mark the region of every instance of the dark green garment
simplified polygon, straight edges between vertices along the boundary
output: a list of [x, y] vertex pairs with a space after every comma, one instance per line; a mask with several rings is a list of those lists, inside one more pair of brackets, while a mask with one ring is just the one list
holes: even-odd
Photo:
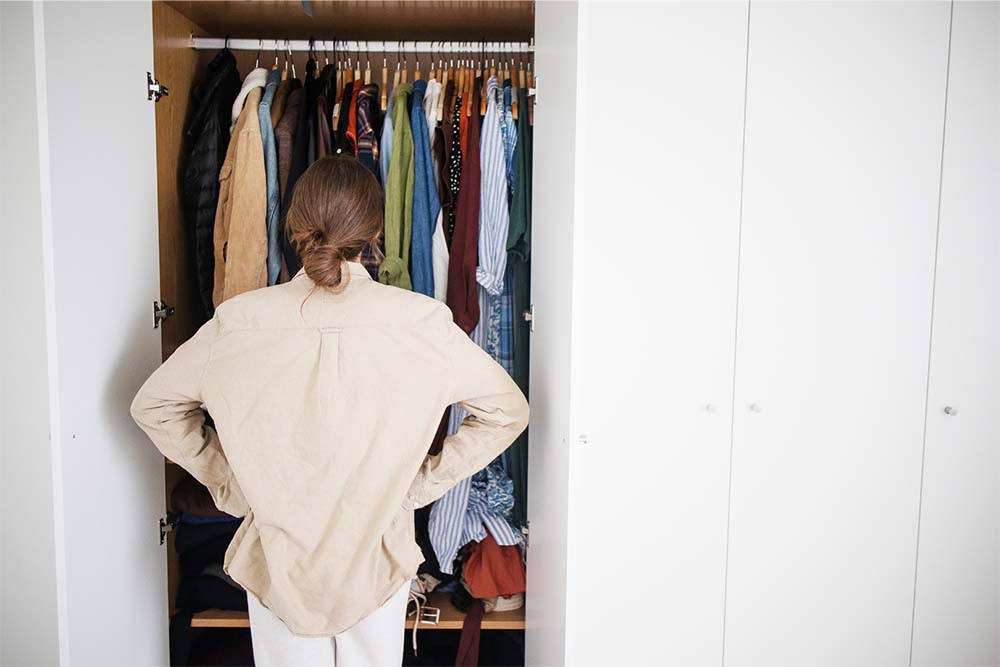
[[508, 255], [526, 262], [530, 260], [531, 194], [532, 172], [532, 127], [528, 124], [527, 111], [528, 106], [526, 92], [523, 88], [518, 90], [519, 108], [525, 111], [519, 114], [517, 122], [517, 142], [514, 155], [514, 166], [515, 170], [514, 189], [510, 206], [507, 246]]
[[[513, 377], [524, 394], [528, 396], [530, 325], [521, 315], [530, 309], [530, 249], [532, 158], [532, 129], [528, 123], [528, 106], [526, 90], [518, 89], [518, 103], [521, 110], [517, 123], [518, 138], [514, 155], [515, 177], [509, 217], [509, 227], [507, 244], [508, 262], [512, 271], [514, 320], [513, 329]], [[528, 436], [525, 430], [509, 449], [509, 470], [513, 483], [515, 526], [526, 526]]]
[[393, 91], [393, 108], [392, 112], [393, 134], [391, 159], [386, 184], [384, 231], [385, 255], [378, 272], [380, 282], [409, 290], [412, 286], [408, 268], [412, 223], [412, 207], [414, 187], [414, 147], [409, 119], [408, 97], [412, 92], [412, 84], [401, 84]]

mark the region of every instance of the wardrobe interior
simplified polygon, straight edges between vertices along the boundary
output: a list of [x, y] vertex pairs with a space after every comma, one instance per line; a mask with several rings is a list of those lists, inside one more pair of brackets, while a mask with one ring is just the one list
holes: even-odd
[[[413, 81], [413, 66], [419, 61], [427, 79], [427, 68], [433, 63], [459, 58], [447, 45], [465, 42], [470, 50], [483, 43], [530, 43], [534, 34], [534, 2], [274, 2], [190, 2], [158, 1], [152, 2], [154, 78], [169, 90], [155, 105], [160, 277], [161, 300], [173, 313], [161, 322], [163, 359], [169, 357], [205, 320], [198, 289], [191, 237], [185, 224], [181, 188], [188, 147], [185, 134], [193, 103], [191, 94], [219, 48], [193, 49], [193, 37], [259, 41], [259, 51], [233, 49], [241, 79], [255, 67], [294, 66], [299, 79], [303, 78], [309, 53], [286, 50], [284, 40], [313, 40], [319, 67], [338, 58], [334, 41], [351, 41], [366, 45], [364, 52], [351, 51], [349, 57], [371, 63], [374, 83], [381, 83], [383, 66], [388, 70], [390, 87], [400, 56], [393, 52], [402, 48]], [[192, 664], [245, 664], [250, 651], [247, 612], [210, 609], [179, 617], [174, 614], [182, 573], [176, 546], [176, 533], [168, 518], [176, 515], [170, 501], [178, 486], [193, 483], [185, 471], [166, 460], [164, 470], [168, 522], [162, 531], [168, 570], [168, 606], [172, 624], [190, 624], [189, 638]], [[490, 612], [483, 618], [480, 664], [523, 664], [524, 607], [515, 610]], [[439, 623], [419, 625], [419, 658], [409, 657], [407, 664], [430, 664], [433, 655], [454, 656], [465, 615], [451, 604], [446, 593], [430, 594], [428, 604], [441, 609]], [[420, 41], [440, 44], [435, 53], [415, 53], [405, 45]], [[388, 53], [370, 42], [397, 44]], [[530, 63], [531, 53], [517, 54], [521, 65]], [[177, 650], [171, 628], [171, 652]], [[405, 639], [410, 647], [412, 629]], [[414, 625], [410, 615], [406, 627]]]

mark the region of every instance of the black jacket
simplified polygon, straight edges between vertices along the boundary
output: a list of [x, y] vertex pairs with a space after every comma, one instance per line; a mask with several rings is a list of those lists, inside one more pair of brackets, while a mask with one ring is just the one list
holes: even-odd
[[185, 221], [192, 244], [198, 288], [206, 319], [213, 315], [214, 250], [213, 245], [214, 223], [219, 192], [219, 174], [228, 148], [232, 106], [241, 88], [241, 82], [235, 57], [228, 49], [222, 49], [207, 67], [206, 81], [194, 89], [192, 96], [192, 113], [187, 132], [190, 151], [183, 175], [182, 194]]
[[[281, 205], [281, 229], [286, 230], [284, 222], [292, 199], [296, 182], [310, 165], [309, 150], [310, 137], [314, 136], [315, 126], [313, 122], [319, 89], [316, 74], [317, 62], [311, 58], [307, 62], [302, 95], [299, 110], [299, 119], [293, 144], [292, 158], [289, 170], [284, 200]], [[302, 266], [301, 261], [289, 240], [287, 232], [281, 233], [282, 249], [289, 277], [294, 276]]]

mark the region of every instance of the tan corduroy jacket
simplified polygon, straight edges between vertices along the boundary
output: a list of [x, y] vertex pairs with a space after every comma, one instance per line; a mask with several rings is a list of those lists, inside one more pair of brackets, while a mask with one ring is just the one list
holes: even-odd
[[[459, 481], [485, 467], [526, 428], [528, 405], [511, 377], [453, 323], [449, 309], [434, 299], [372, 281], [360, 263], [345, 263], [348, 286], [340, 295], [316, 287], [302, 271], [289, 283], [247, 293], [224, 302], [209, 321], [150, 377], [133, 401], [131, 414], [163, 454], [186, 469], [208, 488], [220, 510], [245, 518], [225, 555], [225, 571], [276, 613], [296, 635], [332, 636], [348, 628], [380, 606], [413, 575], [424, 557], [415, 542], [412, 510], [438, 498]], [[457, 432], [446, 439], [440, 455], [426, 456], [445, 407], [459, 402], [470, 414]], [[202, 404], [214, 418], [215, 430], [205, 425]]]
[[263, 89], [255, 86], [250, 90], [235, 127], [219, 177], [220, 187], [214, 229], [215, 262], [213, 300], [216, 306], [227, 299], [244, 292], [266, 286], [267, 282], [266, 259], [267, 255], [266, 214], [266, 178], [258, 111]]

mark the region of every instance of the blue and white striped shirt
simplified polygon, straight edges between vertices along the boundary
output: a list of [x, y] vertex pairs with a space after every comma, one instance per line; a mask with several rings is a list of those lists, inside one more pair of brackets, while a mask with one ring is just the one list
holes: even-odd
[[[452, 574], [452, 566], [460, 548], [471, 541], [480, 541], [485, 538], [487, 529], [499, 545], [523, 545], [524, 540], [520, 530], [514, 527], [502, 516], [494, 512], [472, 493], [472, 477], [463, 480], [453, 487], [432, 506], [429, 518], [428, 532], [441, 572]], [[480, 312], [479, 325], [474, 329], [471, 338], [480, 348], [487, 349], [487, 336], [491, 303], [496, 297], [491, 297], [483, 287], [478, 286]], [[448, 433], [454, 433], [468, 414], [457, 404], [452, 406], [449, 420]]]
[[506, 266], [506, 248], [509, 224], [508, 195], [505, 152], [501, 116], [502, 102], [496, 76], [491, 76], [487, 84], [488, 107], [482, 125], [480, 148], [480, 167], [481, 171], [480, 198], [477, 281], [492, 295], [501, 295]]

